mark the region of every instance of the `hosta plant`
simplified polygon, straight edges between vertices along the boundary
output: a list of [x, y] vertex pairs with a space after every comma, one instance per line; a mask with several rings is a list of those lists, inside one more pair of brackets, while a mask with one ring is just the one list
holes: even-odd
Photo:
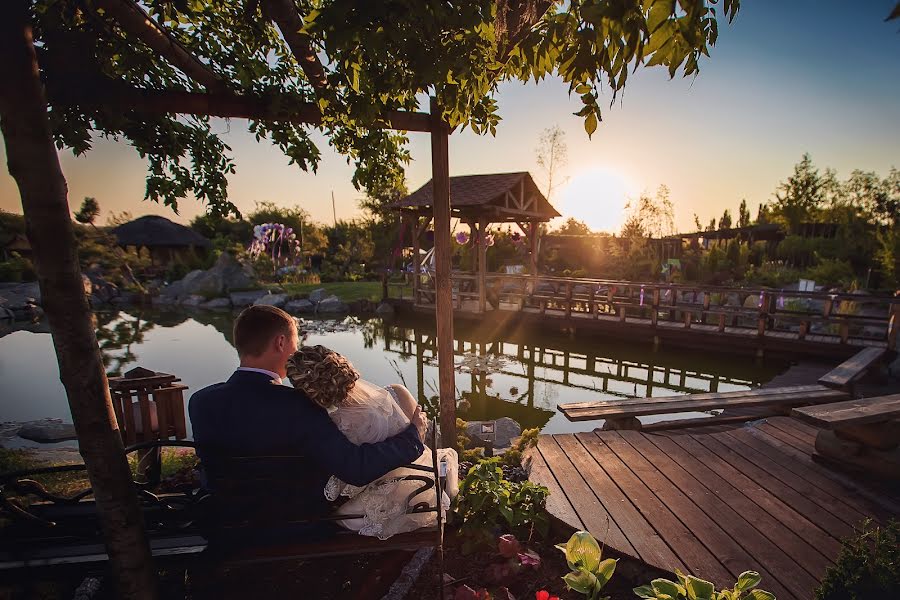
[[635, 594], [641, 598], [661, 600], [776, 600], [772, 593], [754, 588], [760, 583], [761, 577], [758, 572], [748, 571], [741, 574], [733, 588], [717, 591], [713, 583], [690, 575], [685, 575], [676, 569], [678, 582], [662, 579], [655, 579], [649, 584], [634, 589]]
[[617, 561], [613, 559], [602, 559], [602, 549], [592, 535], [585, 531], [578, 531], [572, 535], [565, 545], [560, 544], [555, 546], [565, 554], [568, 566], [572, 571], [562, 578], [568, 588], [586, 596], [591, 600], [605, 600], [609, 597], [601, 597], [601, 590], [611, 578], [615, 570]]

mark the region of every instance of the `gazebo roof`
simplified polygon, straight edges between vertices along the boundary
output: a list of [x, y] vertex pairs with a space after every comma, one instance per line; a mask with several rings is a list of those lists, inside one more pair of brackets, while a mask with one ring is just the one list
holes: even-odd
[[123, 246], [168, 247], [194, 247], [209, 248], [213, 245], [208, 239], [191, 229], [161, 216], [149, 215], [138, 218], [115, 228], [111, 232], [116, 236], [118, 245]]
[[[485, 218], [492, 222], [515, 221], [547, 221], [560, 215], [539, 190], [528, 172], [456, 176], [450, 178], [450, 199], [452, 216], [460, 218]], [[403, 211], [429, 212], [433, 204], [433, 187], [430, 181], [407, 197], [391, 204], [392, 208]]]

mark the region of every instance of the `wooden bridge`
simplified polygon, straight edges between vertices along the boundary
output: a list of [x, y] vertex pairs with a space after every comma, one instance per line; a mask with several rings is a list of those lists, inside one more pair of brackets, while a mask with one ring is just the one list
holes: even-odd
[[669, 571], [676, 568], [728, 587], [743, 570], [754, 569], [763, 576], [762, 588], [772, 591], [781, 600], [812, 598], [814, 589], [840, 551], [840, 538], [851, 534], [865, 517], [881, 523], [900, 516], [900, 496], [877, 486], [875, 479], [849, 476], [812, 460], [818, 429], [790, 417], [776, 417], [752, 423], [691, 428], [650, 433], [634, 431], [598, 431], [574, 434], [542, 435], [532, 456], [531, 479], [550, 488], [547, 504], [550, 513], [576, 528], [588, 530], [611, 550]]
[[[733, 288], [520, 275], [487, 274], [483, 277], [456, 272], [453, 276], [454, 316], [458, 319], [491, 319], [494, 324], [501, 322], [547, 325], [573, 330], [586, 330], [613, 336], [708, 349], [726, 347], [731, 351], [755, 354], [772, 351], [826, 357], [845, 357], [866, 346], [895, 349], [900, 328], [900, 298], [860, 294], [808, 292], [753, 288]], [[434, 312], [433, 293], [429, 286], [430, 275], [421, 275], [411, 298], [400, 299], [417, 311]]]

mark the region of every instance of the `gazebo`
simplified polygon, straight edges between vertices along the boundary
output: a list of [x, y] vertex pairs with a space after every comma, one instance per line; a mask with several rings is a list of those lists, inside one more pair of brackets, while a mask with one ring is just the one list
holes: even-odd
[[[519, 227], [528, 246], [530, 273], [536, 277], [539, 246], [540, 225], [560, 215], [541, 192], [528, 172], [470, 175], [450, 177], [450, 215], [470, 227], [470, 243], [477, 245], [470, 277], [474, 279], [477, 292], [477, 310], [483, 313], [487, 308], [486, 283], [487, 267], [487, 228], [494, 223], [512, 223]], [[392, 208], [400, 213], [404, 227], [411, 232], [413, 267], [413, 298], [416, 305], [432, 305], [434, 302], [423, 302], [420, 292], [422, 267], [421, 260], [421, 237], [431, 224], [434, 212], [434, 185], [429, 181], [410, 195], [392, 204]]]
[[198, 252], [204, 253], [212, 247], [211, 241], [189, 228], [158, 215], [146, 215], [112, 229], [112, 234], [116, 237], [117, 245], [126, 250], [133, 247], [138, 253], [143, 247], [148, 250], [152, 263], [168, 264], [174, 260], [187, 258]]

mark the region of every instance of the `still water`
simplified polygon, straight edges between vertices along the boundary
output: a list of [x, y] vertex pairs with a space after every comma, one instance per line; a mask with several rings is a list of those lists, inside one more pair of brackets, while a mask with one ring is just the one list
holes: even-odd
[[[563, 334], [518, 330], [496, 334], [484, 333], [487, 328], [457, 325], [455, 332], [456, 396], [459, 417], [470, 420], [510, 416], [526, 427], [539, 427], [549, 433], [589, 430], [603, 422], [570, 423], [555, 409], [558, 403], [628, 397], [665, 396], [712, 391], [731, 391], [758, 387], [786, 368], [784, 363], [755, 362], [746, 358], [673, 349], [654, 350], [651, 346], [593, 337], [573, 338]], [[115, 376], [137, 366], [178, 375], [191, 392], [227, 378], [239, 362], [231, 340], [233, 313], [131, 309], [97, 313], [97, 332], [108, 372]], [[426, 407], [436, 407], [438, 382], [433, 321], [403, 318], [387, 321], [349, 317], [341, 320], [307, 320], [303, 325], [305, 344], [323, 344], [347, 356], [366, 379], [381, 385], [404, 383]], [[28, 421], [50, 417], [71, 421], [51, 339], [44, 323], [23, 329], [0, 331], [0, 421]], [[646, 423], [667, 417], [645, 417]]]

